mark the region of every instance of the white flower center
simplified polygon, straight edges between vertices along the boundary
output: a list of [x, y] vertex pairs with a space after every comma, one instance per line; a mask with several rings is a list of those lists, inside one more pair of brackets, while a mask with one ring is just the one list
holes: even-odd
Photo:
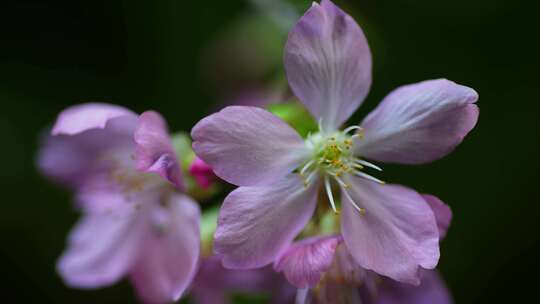
[[[378, 183], [384, 184], [384, 182], [361, 171], [366, 167], [381, 171], [381, 168], [373, 164], [362, 159], [354, 154], [354, 141], [363, 137], [363, 129], [358, 126], [351, 126], [342, 131], [327, 134], [321, 131], [308, 136], [306, 140], [306, 145], [312, 150], [312, 156], [301, 168], [299, 173], [303, 180], [306, 187], [318, 176], [323, 177], [326, 192], [328, 196], [332, 209], [337, 213], [337, 211], [332, 193], [331, 181], [334, 181], [340, 185], [344, 191], [343, 192], [354, 206], [361, 214], [365, 214], [365, 209], [358, 207], [349, 194], [347, 190], [351, 186], [342, 180], [344, 174], [350, 174], [365, 178]], [[355, 134], [351, 135], [352, 131]]]

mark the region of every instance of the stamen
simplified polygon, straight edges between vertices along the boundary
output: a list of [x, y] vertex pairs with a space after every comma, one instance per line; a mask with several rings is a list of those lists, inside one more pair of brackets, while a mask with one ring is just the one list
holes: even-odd
[[336, 181], [343, 187], [345, 188], [349, 188], [350, 186], [350, 185], [344, 182], [339, 176], [335, 176]]
[[376, 182], [380, 184], [385, 184], [385, 182], [378, 179], [362, 172], [356, 171], [355, 170], [354, 174], [359, 177], [360, 177]]
[[332, 192], [329, 180], [327, 176], [325, 176], [325, 181], [324, 181], [327, 194], [328, 197], [332, 208], [335, 213], [339, 213], [338, 212], [336, 208]]
[[306, 188], [309, 186], [309, 182], [310, 183], [312, 178], [316, 175], [317, 171], [315, 170], [311, 172], [304, 180], [304, 185]]
[[360, 165], [361, 165], [372, 168], [379, 171], [384, 171], [381, 168], [371, 163], [360, 159], [357, 159], [354, 161]]
[[343, 189], [342, 193], [343, 192], [347, 198], [355, 208], [361, 215], [365, 215], [366, 211], [364, 208], [360, 208], [354, 201], [348, 192], [347, 189]]
[[360, 170], [364, 168], [364, 166], [363, 166], [358, 163], [353, 163], [353, 167], [360, 169]]
[[312, 166], [315, 160], [311, 159], [313, 160], [311, 160], [307, 163], [306, 164], [301, 170], [300, 173], [300, 175], [303, 175], [306, 171], [308, 169]]
[[363, 130], [363, 128], [359, 126], [351, 126], [347, 128], [343, 131], [346, 135], [347, 134], [351, 131], [356, 130]]

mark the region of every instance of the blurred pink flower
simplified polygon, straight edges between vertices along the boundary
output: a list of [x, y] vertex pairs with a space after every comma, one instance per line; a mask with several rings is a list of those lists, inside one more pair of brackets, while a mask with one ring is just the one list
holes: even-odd
[[68, 286], [80, 288], [97, 288], [111, 285], [126, 276], [130, 278], [143, 302], [150, 303], [168, 303], [180, 298], [195, 276], [200, 249], [199, 223], [200, 211], [197, 203], [183, 193], [183, 178], [176, 154], [172, 147], [165, 120], [158, 113], [149, 111], [139, 116], [125, 108], [111, 104], [91, 103], [71, 107], [61, 112], [52, 130], [52, 134], [46, 138], [39, 156], [39, 165], [44, 174], [69, 186], [76, 194], [76, 201], [83, 214], [81, 219], [68, 238], [68, 247], [58, 262], [58, 271]]
[[371, 83], [371, 54], [363, 32], [353, 19], [330, 1], [323, 0], [320, 5], [315, 2], [291, 31], [285, 49], [285, 67], [290, 87], [320, 124], [319, 132], [312, 134], [305, 140], [285, 122], [264, 109], [245, 106], [231, 106], [200, 121], [192, 130], [193, 147], [198, 156], [212, 167], [217, 176], [240, 187], [227, 196], [220, 211], [214, 246], [216, 253], [222, 256], [224, 267], [236, 269], [256, 268], [270, 264], [286, 249], [310, 220], [317, 204], [320, 186], [324, 186], [331, 208], [338, 213], [333, 187], [341, 191], [341, 234], [346, 247], [359, 266], [401, 282], [420, 285], [419, 269], [435, 269], [439, 259], [438, 226], [428, 200], [414, 190], [398, 185], [389, 185], [366, 173], [367, 169], [382, 170], [364, 159], [401, 164], [421, 164], [436, 160], [450, 153], [476, 124], [479, 112], [475, 103], [478, 97], [474, 90], [445, 79], [430, 80], [401, 87], [391, 93], [357, 126], [351, 126], [340, 132], [339, 127], [351, 116], [367, 96]]

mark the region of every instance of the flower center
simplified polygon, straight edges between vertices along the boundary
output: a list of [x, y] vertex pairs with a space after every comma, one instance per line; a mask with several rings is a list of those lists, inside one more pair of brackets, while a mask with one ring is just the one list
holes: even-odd
[[141, 195], [145, 193], [154, 192], [161, 192], [167, 187], [167, 183], [163, 181], [157, 174], [141, 172], [135, 169], [135, 164], [133, 157], [125, 156], [130, 152], [120, 151], [110, 151], [112, 152], [105, 153], [101, 160], [102, 162], [106, 164], [108, 174], [109, 182], [115, 184], [122, 193], [125, 199], [130, 202], [136, 202], [140, 201]]
[[347, 190], [351, 186], [341, 178], [346, 174], [350, 174], [383, 184], [384, 182], [361, 171], [366, 167], [380, 171], [382, 171], [381, 168], [373, 164], [362, 159], [354, 153], [354, 140], [363, 138], [363, 129], [358, 126], [351, 126], [342, 131], [327, 134], [320, 132], [307, 137], [306, 144], [312, 151], [312, 157], [301, 168], [299, 173], [303, 180], [306, 187], [318, 176], [323, 177], [326, 192], [328, 196], [332, 209], [337, 213], [337, 209], [333, 198], [331, 182], [334, 181], [342, 187], [343, 192], [354, 206], [361, 214], [366, 213], [364, 209], [359, 207], [351, 198]]

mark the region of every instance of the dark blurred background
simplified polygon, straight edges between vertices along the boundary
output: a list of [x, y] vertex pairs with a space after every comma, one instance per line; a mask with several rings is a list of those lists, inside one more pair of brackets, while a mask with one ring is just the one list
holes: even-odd
[[[0, 259], [2, 278], [1, 303], [128, 303], [136, 301], [127, 282], [99, 291], [79, 291], [66, 288], [55, 272], [55, 260], [63, 250], [65, 236], [77, 218], [69, 193], [42, 178], [35, 168], [35, 158], [41, 132], [54, 121], [56, 114], [69, 105], [90, 101], [118, 103], [140, 112], [153, 108], [164, 114], [173, 130], [187, 130], [202, 117], [232, 95], [268, 83], [283, 83], [281, 56], [287, 23], [276, 20], [259, 1], [190, 1], [171, 0], [149, 1], [55, 1], [3, 0], [0, 5], [0, 117], [1, 158]], [[518, 303], [536, 295], [536, 274], [540, 271], [539, 186], [539, 79], [538, 6], [532, 2], [501, 0], [462, 0], [444, 1], [422, 0], [336, 0], [337, 4], [352, 14], [366, 32], [374, 57], [374, 78], [372, 92], [353, 121], [359, 121], [388, 92], [399, 85], [434, 78], [445, 77], [474, 88], [479, 92], [481, 113], [478, 125], [453, 154], [432, 164], [423, 166], [385, 166], [384, 180], [406, 184], [421, 191], [436, 194], [453, 208], [454, 220], [447, 238], [443, 243], [440, 268], [458, 303]], [[293, 0], [292, 6], [299, 14], [309, 7], [310, 1]]]

